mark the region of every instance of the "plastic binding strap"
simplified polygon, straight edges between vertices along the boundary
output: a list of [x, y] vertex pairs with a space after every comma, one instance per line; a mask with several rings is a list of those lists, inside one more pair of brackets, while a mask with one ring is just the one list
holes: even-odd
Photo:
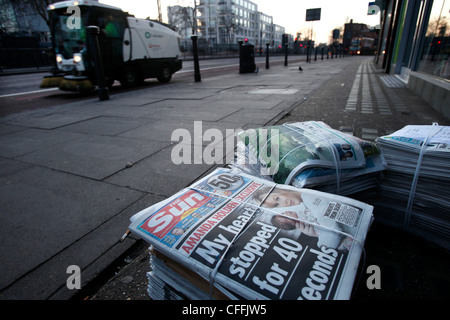
[[[329, 139], [325, 140], [321, 137], [317, 135], [314, 136], [316, 136], [323, 141], [327, 141], [328, 145], [328, 147], [333, 155], [333, 159], [335, 167], [336, 177], [336, 194], [340, 195], [340, 174], [341, 170], [338, 152], [331, 141]], [[278, 165], [293, 151], [301, 147], [307, 147], [304, 145], [301, 146], [292, 150], [281, 159], [278, 163]], [[287, 123], [282, 125], [284, 126], [290, 129], [290, 130], [298, 132], [298, 130], [292, 126]]]
[[[212, 301], [213, 293], [213, 289], [215, 280], [218, 270], [226, 255], [231, 247], [240, 236], [248, 227], [249, 222], [253, 220], [251, 217], [237, 235], [236, 234], [228, 246], [220, 257], [216, 257], [218, 261], [214, 269], [212, 269], [209, 275], [209, 282], [210, 298]], [[208, 193], [210, 197], [218, 197], [227, 199], [233, 201], [237, 202], [241, 205], [251, 206], [255, 208], [254, 214], [260, 207], [261, 209], [261, 205], [272, 192], [273, 190], [279, 184], [274, 184], [271, 189], [264, 198], [259, 205], [241, 201], [234, 198], [223, 195], [219, 196], [213, 192], [194, 188], [189, 186], [188, 189], [201, 193]], [[342, 231], [333, 229], [313, 222], [307, 221], [300, 219], [290, 218], [300, 222], [304, 222], [309, 224], [315, 227], [337, 233], [343, 236], [351, 238], [353, 242], [357, 244], [361, 247], [364, 260], [365, 262], [365, 249], [362, 243], [358, 240], [352, 235]], [[280, 213], [275, 212], [269, 208], [263, 208], [263, 210], [270, 213], [274, 215], [280, 215]]]
[[[430, 131], [428, 135], [422, 144], [417, 162], [416, 168], [413, 179], [412, 183], [405, 213], [404, 228], [407, 231], [409, 231], [409, 227], [413, 204], [418, 180], [423, 159], [429, 140], [441, 130], [445, 127], [439, 127], [438, 123], [433, 123]], [[436, 126], [436, 129], [432, 128]]]

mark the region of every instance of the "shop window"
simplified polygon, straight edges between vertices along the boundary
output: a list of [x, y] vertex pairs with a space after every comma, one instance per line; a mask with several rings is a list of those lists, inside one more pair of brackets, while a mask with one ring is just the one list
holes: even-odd
[[418, 71], [436, 76], [445, 79], [450, 80], [450, 0], [434, 0], [425, 36], [423, 50], [420, 59]]

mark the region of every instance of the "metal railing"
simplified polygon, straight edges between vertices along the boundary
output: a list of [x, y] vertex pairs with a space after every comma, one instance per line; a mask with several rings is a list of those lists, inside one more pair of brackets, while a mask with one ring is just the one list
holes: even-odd
[[5, 72], [12, 69], [20, 69], [25, 68], [30, 69], [34, 69], [38, 70], [45, 67], [51, 67], [53, 64], [53, 56], [51, 48], [0, 48], [0, 72]]

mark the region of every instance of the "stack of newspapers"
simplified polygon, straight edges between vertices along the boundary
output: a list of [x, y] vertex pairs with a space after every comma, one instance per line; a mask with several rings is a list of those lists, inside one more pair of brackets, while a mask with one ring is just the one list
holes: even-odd
[[348, 196], [377, 188], [381, 173], [386, 167], [386, 162], [381, 151], [376, 144], [336, 130], [321, 121], [308, 121], [306, 122], [286, 123], [282, 125], [245, 130], [238, 134], [236, 158], [232, 166], [244, 172], [282, 184], [292, 185], [301, 188], [308, 188]]
[[425, 238], [450, 251], [450, 127], [436, 125], [409, 125], [387, 136], [379, 137], [377, 141], [384, 154], [389, 167], [385, 172], [385, 180], [381, 185], [380, 197], [376, 204], [376, 219], [404, 229]]
[[367, 233], [373, 219], [373, 206], [345, 197], [308, 189], [302, 189], [279, 184], [231, 169], [220, 168], [169, 198], [137, 213], [131, 218], [130, 231], [148, 242], [151, 248], [148, 293], [152, 299], [213, 299], [288, 300], [349, 299], [353, 289]]

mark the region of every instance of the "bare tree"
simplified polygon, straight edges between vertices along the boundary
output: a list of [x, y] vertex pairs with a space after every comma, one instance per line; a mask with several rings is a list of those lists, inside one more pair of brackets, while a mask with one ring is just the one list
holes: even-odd
[[218, 14], [219, 22], [220, 27], [224, 28], [226, 32], [227, 38], [227, 44], [230, 44], [232, 39], [231, 40], [232, 33], [236, 28], [237, 26], [236, 21], [236, 17], [235, 13], [231, 11], [231, 8], [227, 7], [226, 7], [217, 12], [219, 13]]
[[193, 35], [197, 33], [197, 0], [187, 1], [187, 3], [183, 0], [178, 0], [178, 6], [176, 14], [177, 14], [178, 18], [177, 17], [178, 23], [191, 30], [191, 34]]
[[187, 29], [194, 35], [196, 29], [195, 26], [195, 21], [193, 17], [194, 11], [191, 7], [174, 6], [170, 8], [169, 19], [169, 24], [175, 26], [178, 32], [183, 35], [188, 35]]
[[41, 16], [49, 28], [50, 28], [50, 20], [49, 15], [47, 9], [49, 5], [58, 1], [59, 0], [10, 0], [10, 2], [14, 5], [24, 8], [28, 7]]
[[0, 27], [1, 33], [10, 33], [16, 31], [17, 27], [17, 25], [16, 21], [12, 18], [13, 12], [12, 6], [9, 1], [1, 0], [0, 0], [0, 4], [2, 8], [2, 10], [0, 10]]
[[447, 25], [447, 20], [445, 16], [444, 17], [440, 17], [430, 20], [428, 24], [427, 35], [429, 37], [444, 37], [449, 29]]

